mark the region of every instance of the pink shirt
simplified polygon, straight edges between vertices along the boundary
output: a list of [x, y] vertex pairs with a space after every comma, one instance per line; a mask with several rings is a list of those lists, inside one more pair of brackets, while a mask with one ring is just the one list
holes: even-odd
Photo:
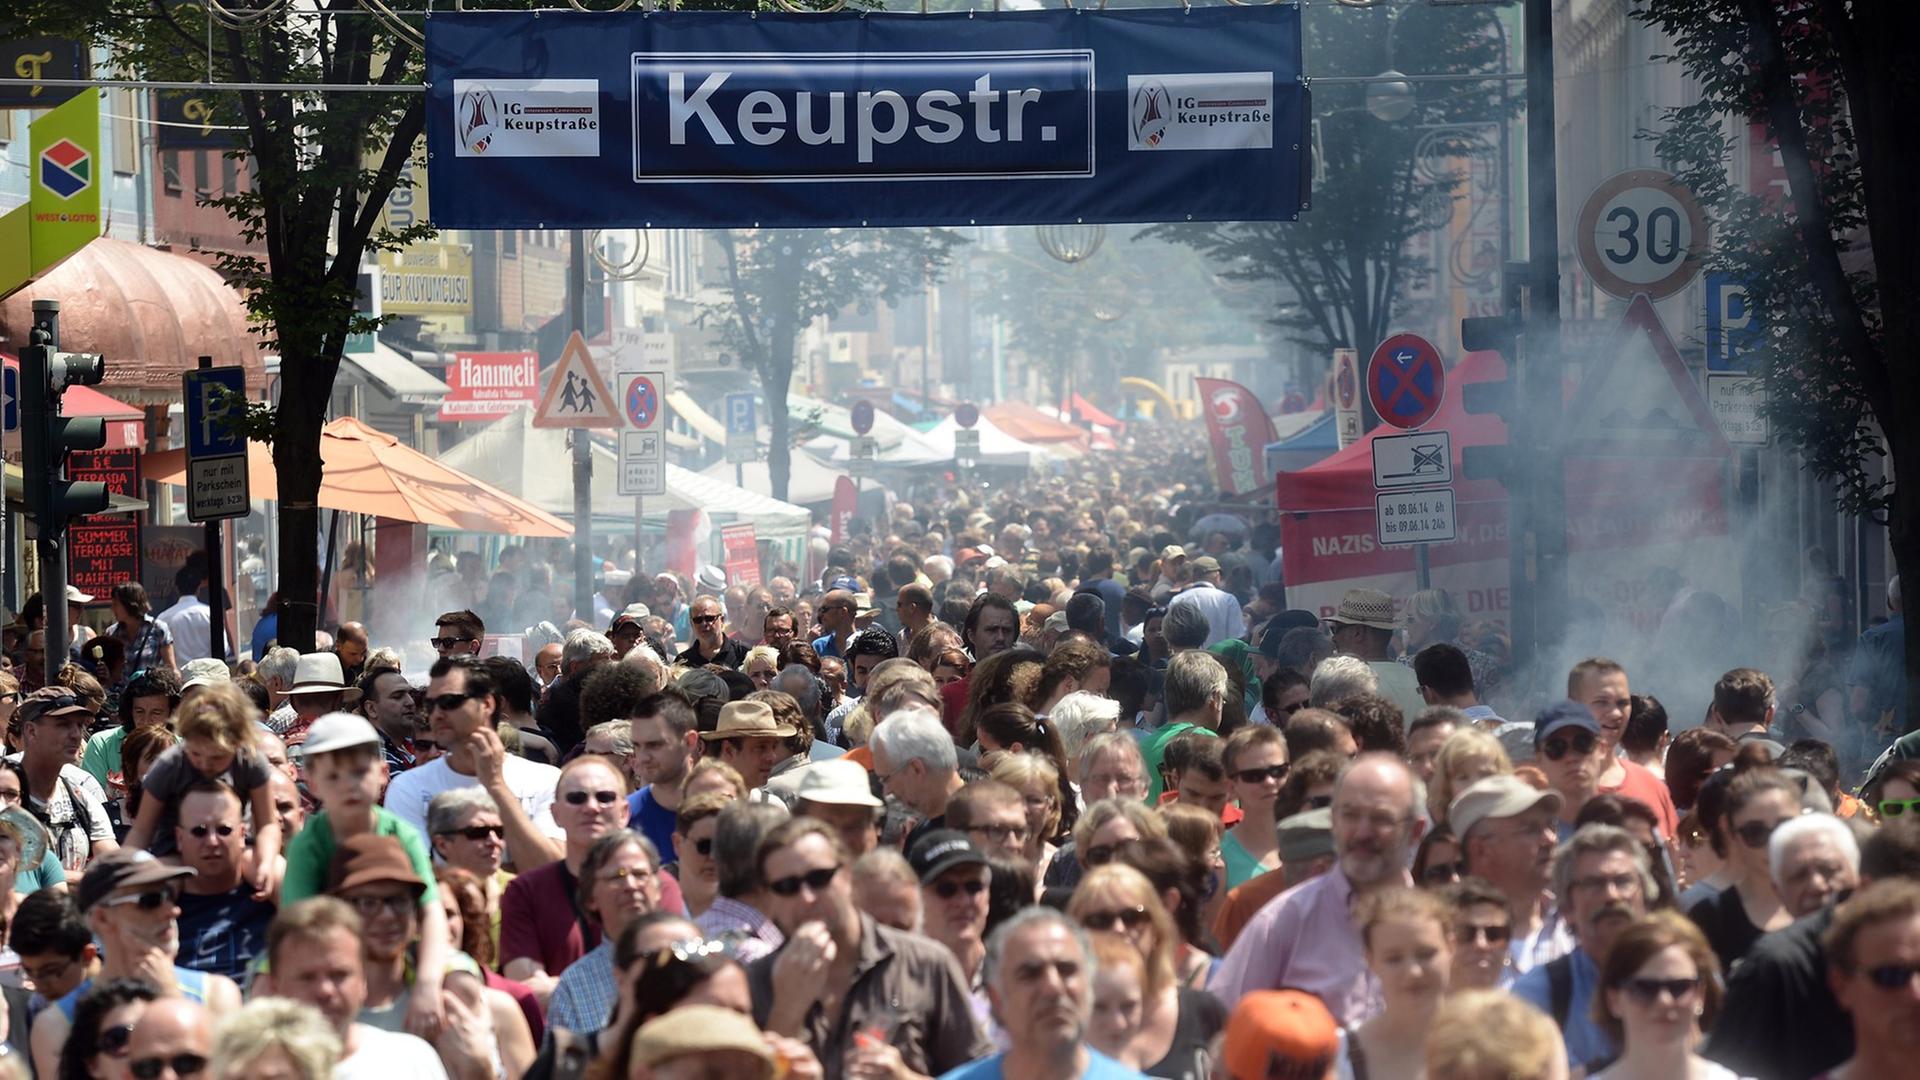
[[1337, 1021], [1348, 1027], [1358, 1026], [1382, 1009], [1379, 985], [1367, 967], [1360, 935], [1350, 916], [1354, 890], [1343, 872], [1337, 868], [1285, 891], [1261, 908], [1246, 925], [1207, 986], [1230, 1011], [1248, 991], [1289, 988], [1306, 991], [1319, 996]]

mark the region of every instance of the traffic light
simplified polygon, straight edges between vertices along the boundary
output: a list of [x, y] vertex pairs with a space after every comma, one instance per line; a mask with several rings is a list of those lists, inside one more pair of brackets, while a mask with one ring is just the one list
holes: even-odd
[[60, 415], [61, 396], [71, 386], [99, 384], [105, 373], [104, 359], [98, 355], [59, 352], [54, 326], [44, 322], [31, 329], [30, 344], [20, 350], [20, 374], [23, 477], [28, 516], [34, 520], [42, 547], [57, 544], [71, 519], [105, 511], [109, 502], [106, 485], [98, 482], [74, 482], [66, 479], [66, 464], [70, 452], [96, 450], [105, 446], [105, 421], [98, 418], [71, 418]]
[[1498, 352], [1505, 362], [1507, 373], [1505, 379], [1462, 384], [1462, 407], [1468, 414], [1495, 415], [1501, 418], [1508, 432], [1508, 442], [1503, 445], [1467, 446], [1462, 451], [1462, 468], [1467, 478], [1494, 480], [1507, 486], [1510, 493], [1516, 488], [1525, 463], [1518, 458], [1514, 448], [1520, 441], [1516, 436], [1521, 419], [1517, 405], [1515, 389], [1521, 332], [1519, 319], [1511, 313], [1498, 316], [1470, 317], [1461, 320], [1461, 341], [1464, 352]]

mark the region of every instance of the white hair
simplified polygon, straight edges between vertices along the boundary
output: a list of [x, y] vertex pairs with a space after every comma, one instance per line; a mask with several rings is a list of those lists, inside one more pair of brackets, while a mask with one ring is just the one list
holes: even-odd
[[953, 562], [951, 558], [944, 555], [934, 555], [926, 558], [921, 566], [929, 578], [938, 581], [943, 581], [951, 578], [953, 571]]
[[876, 753], [883, 754], [897, 769], [914, 760], [922, 761], [931, 772], [945, 774], [956, 773], [958, 766], [957, 751], [952, 738], [938, 714], [923, 705], [912, 705], [895, 711], [874, 729], [870, 738], [870, 744]]
[[1839, 853], [1853, 872], [1858, 874], [1860, 859], [1858, 843], [1851, 829], [1836, 817], [1822, 813], [1810, 813], [1785, 821], [1772, 833], [1768, 846], [1770, 876], [1777, 887], [1782, 885], [1789, 850], [1801, 839], [1816, 836], [1825, 837]]
[[1337, 655], [1325, 660], [1315, 668], [1310, 681], [1310, 707], [1325, 708], [1333, 703], [1356, 695], [1377, 693], [1379, 686], [1378, 677], [1367, 662], [1353, 656]]
[[566, 635], [562, 651], [562, 666], [585, 662], [597, 656], [613, 657], [615, 650], [611, 640], [603, 634], [587, 628], [577, 628]]
[[1075, 759], [1088, 740], [1097, 734], [1112, 730], [1118, 719], [1120, 706], [1117, 700], [1083, 691], [1078, 691], [1061, 698], [1047, 714], [1047, 721], [1059, 732], [1069, 761]]
[[291, 687], [294, 681], [300, 656], [299, 652], [289, 647], [279, 646], [271, 649], [257, 662], [257, 672], [270, 689], [281, 692]]

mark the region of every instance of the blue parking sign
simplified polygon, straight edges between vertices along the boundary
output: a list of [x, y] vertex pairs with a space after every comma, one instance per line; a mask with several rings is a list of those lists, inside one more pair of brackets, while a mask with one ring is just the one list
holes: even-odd
[[1761, 346], [1763, 338], [1762, 327], [1755, 313], [1745, 284], [1724, 273], [1708, 273], [1705, 277], [1706, 314], [1705, 355], [1707, 371], [1743, 372], [1750, 370], [1755, 352]]
[[[198, 458], [243, 455], [247, 452], [245, 434], [239, 427], [227, 424], [227, 401], [245, 398], [245, 370], [238, 365], [190, 371], [184, 374], [184, 403], [188, 458]], [[223, 388], [231, 397], [218, 393]]]
[[729, 393], [725, 400], [725, 407], [727, 430], [730, 435], [738, 435], [753, 436], [756, 430], [756, 411], [754, 394], [750, 392]]

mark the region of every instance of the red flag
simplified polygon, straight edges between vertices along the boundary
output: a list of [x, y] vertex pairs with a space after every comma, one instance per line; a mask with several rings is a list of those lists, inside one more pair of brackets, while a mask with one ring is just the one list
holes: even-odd
[[1212, 458], [1219, 487], [1223, 495], [1238, 495], [1264, 488], [1264, 447], [1277, 439], [1270, 419], [1257, 396], [1240, 384], [1226, 380], [1197, 377], [1196, 384], [1209, 430]]
[[853, 480], [844, 475], [837, 478], [830, 513], [831, 544], [838, 545], [843, 543], [848, 535], [850, 523], [857, 511], [857, 489]]

